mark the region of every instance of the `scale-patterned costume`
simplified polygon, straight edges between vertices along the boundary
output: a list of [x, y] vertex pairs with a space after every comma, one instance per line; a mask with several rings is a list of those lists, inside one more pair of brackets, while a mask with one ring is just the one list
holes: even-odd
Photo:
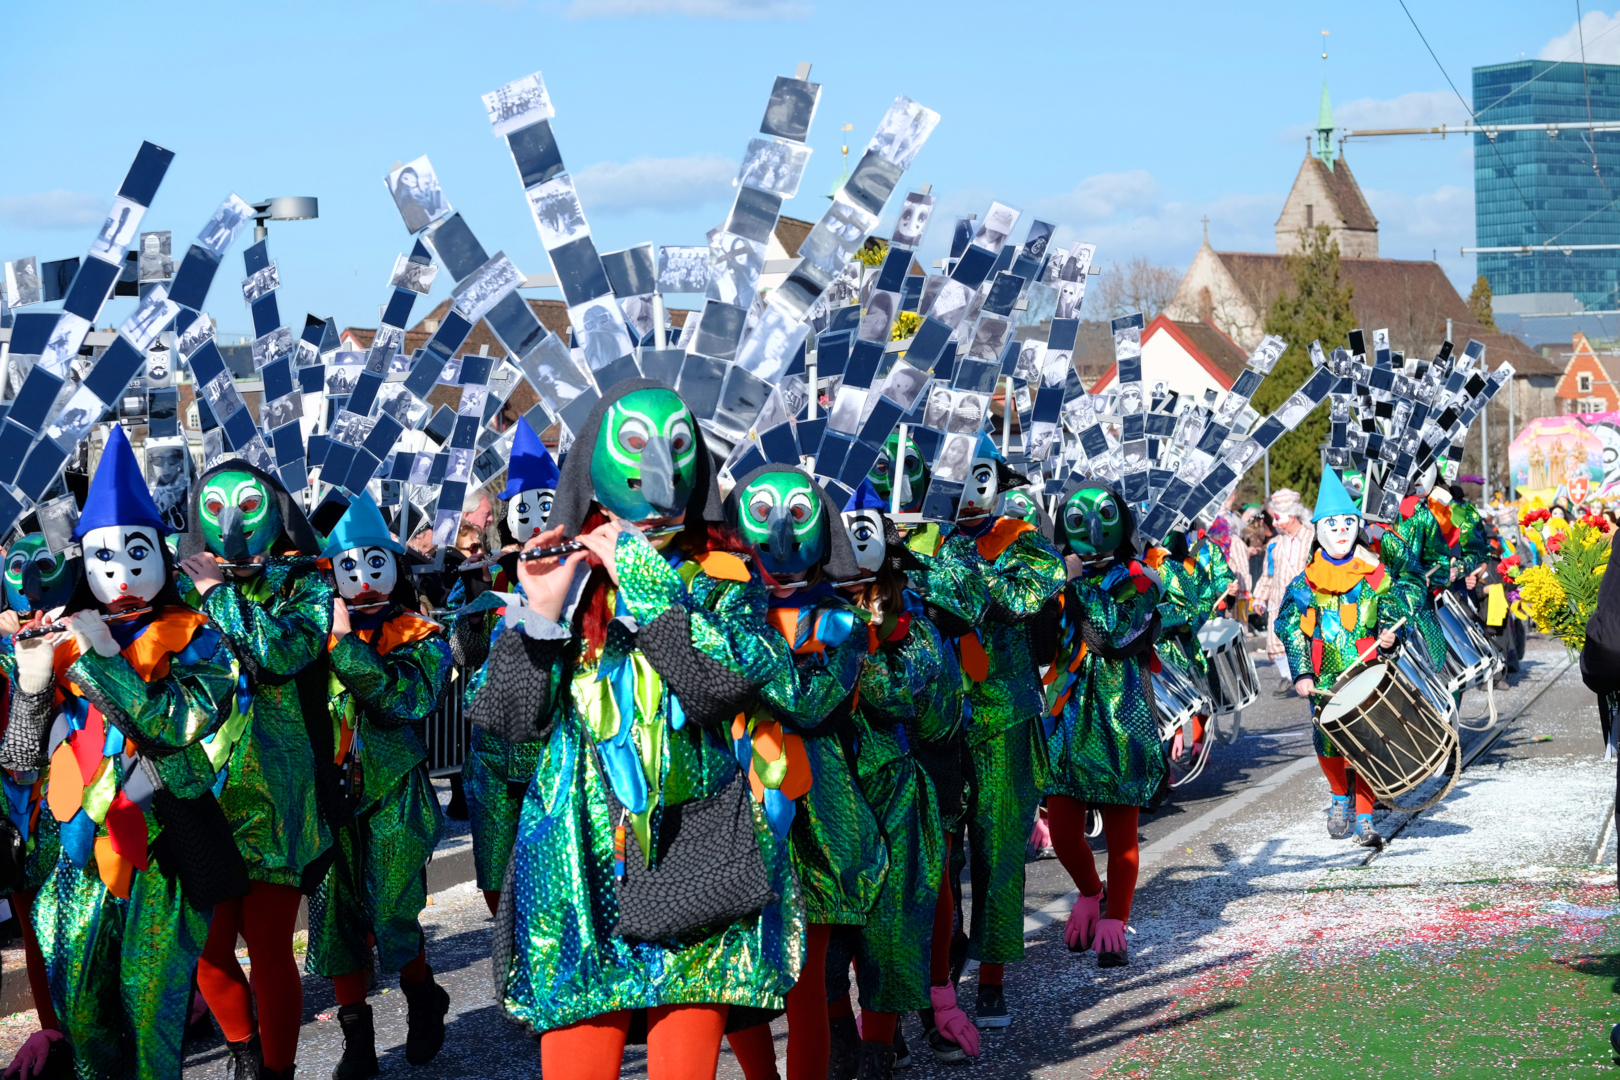
[[855, 768], [860, 788], [889, 851], [889, 868], [863, 928], [838, 933], [829, 952], [829, 971], [845, 972], [852, 957], [855, 963], [862, 1009], [880, 1012], [898, 1012], [929, 1007], [929, 950], [933, 916], [945, 867], [944, 833], [930, 776], [914, 755], [914, 748], [950, 738], [961, 717], [961, 683], [954, 655], [909, 592], [907, 611], [891, 614], [869, 630], [869, 651], [859, 681], [860, 702], [854, 714], [859, 749]]
[[1454, 531], [1450, 518], [1450, 508], [1433, 500], [1408, 497], [1402, 504], [1403, 520], [1385, 533], [1379, 545], [1379, 559], [1394, 573], [1413, 596], [1421, 595], [1423, 602], [1416, 604], [1409, 614], [1412, 625], [1421, 636], [1431, 665], [1438, 672], [1445, 671], [1446, 651], [1445, 639], [1432, 605], [1432, 597], [1449, 584], [1451, 561], [1456, 553], [1453, 543]]
[[1156, 632], [1154, 616], [1162, 595], [1159, 584], [1136, 563], [1114, 563], [1093, 569], [1069, 582], [1064, 593], [1061, 639], [1048, 688], [1052, 728], [1046, 742], [1051, 774], [1044, 793], [1067, 796], [1084, 803], [1147, 807], [1164, 781], [1167, 768], [1149, 695], [1148, 674]]
[[[60, 829], [60, 856], [35, 898], [32, 917], [49, 972], [53, 1003], [82, 1078], [115, 1077], [131, 1067], [141, 1077], [177, 1077], [193, 967], [202, 951], [213, 901], [182, 893], [182, 876], [200, 861], [217, 860], [227, 877], [233, 852], [212, 792], [217, 773], [247, 721], [237, 708], [238, 668], [229, 644], [200, 612], [171, 605], [144, 624], [119, 632], [135, 634], [117, 656], [81, 655], [72, 638], [55, 646], [55, 686], [37, 695], [14, 690], [10, 723], [0, 750], [0, 765], [37, 770], [52, 763], [44, 802]], [[220, 829], [200, 835], [186, 827], [200, 819]], [[155, 771], [163, 787], [155, 793], [149, 770]], [[211, 852], [207, 839], [226, 844]]]
[[371, 618], [351, 614], [351, 632], [329, 646], [334, 760], [347, 766], [351, 820], [334, 827], [336, 855], [331, 869], [310, 901], [307, 971], [329, 978], [367, 969], [369, 962], [366, 934], [374, 934], [380, 970], [394, 973], [422, 952], [424, 940], [418, 917], [426, 902], [426, 865], [445, 822], [426, 770], [427, 754], [415, 728], [439, 705], [451, 669], [450, 648], [436, 624], [410, 611], [393, 610]]
[[[1421, 596], [1420, 607], [1426, 607], [1426, 594], [1419, 593], [1416, 583], [1391, 573], [1370, 551], [1357, 547], [1340, 563], [1318, 550], [1304, 572], [1294, 578], [1285, 589], [1277, 617], [1278, 632], [1285, 645], [1292, 679], [1311, 677], [1320, 689], [1327, 690], [1373, 643], [1380, 630], [1409, 615], [1413, 600]], [[1320, 728], [1312, 725], [1317, 755], [1330, 758], [1341, 756]]]
[[[765, 622], [766, 597], [740, 558], [716, 551], [672, 565], [646, 542], [626, 534], [617, 547], [619, 587], [610, 601], [640, 629], [615, 618], [600, 657], [587, 657], [569, 629], [528, 611], [521, 628], [508, 628], [495, 643], [485, 686], [475, 703], [475, 718], [488, 737], [539, 744], [539, 768], [525, 796], [497, 923], [493, 969], [502, 1009], [538, 1032], [615, 1010], [709, 1002], [780, 1010], [802, 962], [805, 923], [786, 844], [753, 803], [756, 837], [776, 903], [692, 942], [636, 944], [616, 936], [615, 828], [636, 830], [626, 857], [637, 857], [666, 808], [717, 795], [739, 774], [729, 725], [789, 661], [784, 639]], [[645, 785], [647, 812], [615, 817], [607, 770], [625, 782]]]
[[1011, 518], [988, 518], [975, 530], [929, 524], [910, 535], [906, 545], [925, 567], [918, 583], [943, 636], [952, 638], [965, 680], [966, 729], [973, 774], [968, 826], [974, 903], [968, 955], [983, 962], [1012, 962], [1023, 958], [1023, 899], [1025, 846], [1045, 782], [1046, 756], [1040, 721], [1045, 703], [1028, 625], [1061, 590], [1066, 574], [1062, 558], [1031, 524]]

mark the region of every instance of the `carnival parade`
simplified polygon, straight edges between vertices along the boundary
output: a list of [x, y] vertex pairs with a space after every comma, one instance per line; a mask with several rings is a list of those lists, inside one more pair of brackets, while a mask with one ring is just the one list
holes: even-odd
[[[386, 259], [355, 271], [375, 314], [294, 312], [287, 297], [327, 257], [281, 222], [320, 219], [316, 197], [180, 199], [198, 143], [131, 125], [75, 158], [116, 172], [71, 258], [25, 254], [0, 205], [0, 506], [5, 586], [0, 621], [1, 1046], [10, 1078], [544, 1076], [549, 1080], [890, 1080], [897, 1076], [1467, 1076], [1620, 1067], [1613, 782], [1620, 686], [1620, 580], [1605, 577], [1620, 515], [1620, 405], [1596, 338], [1576, 329], [1564, 368], [1493, 322], [1490, 295], [1415, 300], [1406, 321], [1378, 322], [1376, 282], [1439, 264], [1378, 256], [1376, 219], [1344, 160], [1347, 130], [1322, 103], [1269, 257], [1199, 248], [1180, 286], [1140, 295], [1083, 200], [1001, 198], [981, 180], [944, 184], [953, 110], [908, 87], [907, 63], [867, 71], [857, 99], [805, 62], [733, 57], [747, 92], [713, 229], [600, 251], [587, 214], [683, 184], [673, 166], [627, 195], [571, 149], [606, 137], [579, 118], [598, 94], [676, 89], [666, 73], [548, 64], [541, 34], [461, 101], [454, 135], [409, 126], [365, 188], [321, 197], [384, 212]], [[474, 136], [515, 167], [485, 203], [454, 191]], [[1227, 319], [1264, 257], [1290, 282], [1254, 319]], [[530, 216], [544, 264], [488, 208]], [[810, 6], [764, 4], [747, 17], [819, 20]], [[468, 17], [534, 25], [552, 16], [494, 9]], [[708, 6], [658, 3], [653, 17], [711, 17]], [[611, 153], [636, 155], [637, 125], [619, 124]]]

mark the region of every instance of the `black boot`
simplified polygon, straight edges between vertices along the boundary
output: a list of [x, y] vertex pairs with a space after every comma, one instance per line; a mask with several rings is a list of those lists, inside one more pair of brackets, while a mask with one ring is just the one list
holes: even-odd
[[430, 1062], [442, 1048], [445, 1032], [444, 1018], [449, 1009], [449, 997], [447, 992], [432, 980], [432, 968], [428, 967], [426, 978], [419, 982], [400, 984], [408, 1004], [408, 1026], [406, 1042], [406, 1060], [414, 1066]]
[[256, 1032], [246, 1040], [239, 1042], [227, 1041], [228, 1058], [225, 1073], [227, 1080], [261, 1080], [263, 1073], [263, 1062], [260, 1035]]
[[897, 1022], [893, 1044], [895, 1054], [894, 1069], [901, 1069], [911, 1066], [911, 1058], [909, 1048], [905, 1040], [901, 1024]]
[[828, 1080], [855, 1080], [858, 1066], [858, 1053], [862, 1042], [853, 1015], [830, 1018], [830, 1046]]
[[893, 1066], [895, 1059], [895, 1052], [892, 1044], [868, 1041], [863, 1041], [859, 1046], [857, 1080], [892, 1080]]
[[294, 1080], [296, 1065], [290, 1065], [284, 1070], [278, 1071], [265, 1068], [261, 1069], [260, 1076], [261, 1080]]
[[372, 1009], [369, 1004], [362, 1002], [355, 1005], [339, 1007], [338, 1018], [344, 1039], [344, 1053], [332, 1073], [332, 1080], [366, 1080], [379, 1074]]

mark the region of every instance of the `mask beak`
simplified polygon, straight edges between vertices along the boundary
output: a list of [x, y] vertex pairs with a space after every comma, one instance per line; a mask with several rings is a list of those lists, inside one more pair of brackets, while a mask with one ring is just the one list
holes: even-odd
[[39, 569], [34, 560], [30, 559], [25, 564], [22, 571], [22, 594], [27, 597], [32, 609], [39, 610], [43, 607], [44, 587]]
[[221, 537], [221, 554], [231, 562], [244, 561], [250, 556], [243, 528], [243, 515], [238, 507], [228, 506], [222, 510], [219, 520]]
[[784, 507], [776, 507], [771, 510], [767, 521], [768, 549], [771, 555], [779, 562], [785, 562], [791, 559], [794, 548], [793, 523], [789, 511]]
[[668, 438], [651, 437], [643, 449], [640, 458], [641, 495], [659, 516], [676, 513], [680, 508], [675, 505], [674, 464]]
[[1101, 552], [1104, 541], [1104, 527], [1099, 516], [1094, 510], [1086, 514], [1086, 530], [1088, 542], [1094, 552]]
[[898, 478], [899, 492], [899, 507], [904, 508], [910, 505], [912, 498], [911, 483], [909, 479], [909, 475], [902, 470]]

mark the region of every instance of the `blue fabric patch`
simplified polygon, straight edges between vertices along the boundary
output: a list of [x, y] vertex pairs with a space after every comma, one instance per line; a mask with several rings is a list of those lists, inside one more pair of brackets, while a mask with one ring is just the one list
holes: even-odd
[[64, 851], [76, 867], [82, 869], [86, 866], [93, 854], [96, 831], [96, 823], [80, 808], [71, 819], [60, 826], [60, 841]]

